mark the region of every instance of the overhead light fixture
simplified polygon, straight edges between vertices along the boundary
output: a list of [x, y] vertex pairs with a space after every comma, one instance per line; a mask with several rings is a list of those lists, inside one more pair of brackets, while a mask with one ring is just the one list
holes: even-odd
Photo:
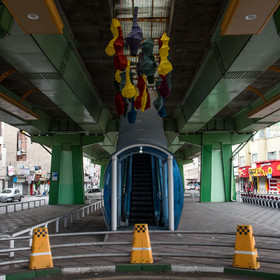
[[3, 0], [3, 2], [9, 11], [13, 16], [25, 33], [32, 34], [63, 34], [63, 24], [58, 11], [54, 2], [54, 0]]
[[16, 101], [5, 95], [4, 93], [0, 92], [0, 97], [1, 101], [0, 104], [0, 108], [5, 109], [3, 110], [7, 111], [12, 114], [15, 115], [24, 120], [38, 120], [40, 116], [28, 108], [24, 106]]
[[244, 35], [259, 34], [262, 30], [273, 14], [279, 6], [279, 0], [271, 0], [267, 1], [259, 0], [231, 0], [224, 17], [221, 26], [220, 25], [222, 35]]
[[249, 21], [254, 20], [257, 18], [257, 15], [254, 14], [250, 14], [246, 16], [245, 19]]
[[143, 153], [143, 148], [144, 147], [140, 146], [139, 153]]
[[249, 118], [262, 118], [267, 116], [279, 110], [280, 110], [280, 94], [278, 94], [278, 95], [267, 101], [260, 106], [255, 109], [246, 116]]
[[27, 17], [28, 18], [32, 20], [38, 20], [39, 19], [39, 15], [31, 13], [32, 14], [28, 14]]

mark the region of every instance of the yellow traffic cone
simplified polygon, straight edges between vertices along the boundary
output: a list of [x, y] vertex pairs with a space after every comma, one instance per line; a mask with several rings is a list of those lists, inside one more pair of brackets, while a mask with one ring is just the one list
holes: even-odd
[[152, 250], [151, 251], [150, 239], [148, 231], [148, 225], [146, 224], [135, 224], [134, 227], [133, 240], [132, 245], [132, 249], [130, 263], [153, 263]]
[[235, 246], [233, 262], [233, 267], [245, 268], [254, 269], [258, 269], [260, 266], [260, 264], [257, 260], [258, 254], [257, 255], [257, 250], [255, 248], [255, 240], [253, 234], [252, 226], [250, 225], [238, 225], [237, 228]]
[[36, 269], [52, 268], [53, 264], [50, 246], [48, 232], [47, 228], [41, 227], [43, 228], [35, 228], [33, 231], [33, 236], [31, 252], [30, 257], [29, 269], [33, 270]]

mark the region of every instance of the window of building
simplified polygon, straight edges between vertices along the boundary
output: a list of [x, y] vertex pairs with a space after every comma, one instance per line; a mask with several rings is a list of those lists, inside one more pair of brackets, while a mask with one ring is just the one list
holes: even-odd
[[23, 133], [19, 132], [18, 131], [17, 138], [17, 161], [26, 161], [27, 159], [27, 153], [26, 155], [27, 147], [27, 139], [25, 135]]
[[239, 161], [240, 159], [240, 163], [239, 166], [245, 166], [245, 156], [240, 156]]
[[267, 159], [269, 160], [273, 160], [277, 159], [277, 152], [275, 151], [271, 152], [268, 152], [267, 155]]
[[253, 138], [253, 140], [264, 139], [265, 139], [265, 133], [266, 135], [265, 130], [266, 129], [262, 129], [258, 131]]
[[254, 163], [258, 161], [258, 154], [256, 153], [254, 154], [252, 154], [252, 163]]

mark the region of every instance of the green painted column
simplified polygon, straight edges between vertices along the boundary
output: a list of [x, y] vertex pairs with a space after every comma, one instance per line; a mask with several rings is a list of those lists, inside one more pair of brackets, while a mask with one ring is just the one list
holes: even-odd
[[100, 188], [103, 188], [104, 186], [104, 180], [103, 182], [104, 178], [104, 175], [106, 167], [106, 165], [102, 164], [104, 165], [101, 165], [100, 180]]
[[178, 165], [180, 172], [183, 184], [184, 188], [184, 192], [185, 190], [185, 186], [184, 171], [183, 164], [182, 163], [178, 163]]
[[200, 192], [201, 202], [210, 202], [211, 200], [211, 175], [212, 155], [212, 146], [210, 145], [205, 145], [202, 147], [201, 164], [201, 183]]
[[178, 140], [197, 146], [201, 146], [201, 187], [200, 192], [201, 202], [228, 202], [236, 199], [233, 168], [232, 163], [232, 145], [243, 143], [249, 140], [253, 136], [250, 134], [232, 134], [229, 132], [217, 133], [209, 131], [200, 134], [188, 135], [180, 135]]
[[233, 176], [231, 159], [232, 155], [232, 139], [230, 133], [202, 133], [202, 149], [201, 172], [201, 202], [228, 202], [232, 201], [233, 188], [232, 186], [233, 182], [232, 177]]
[[[51, 174], [50, 172], [51, 179], [50, 177], [51, 183], [49, 193], [49, 204], [52, 205], [57, 205], [58, 203], [59, 185], [58, 176], [54, 176], [57, 174], [53, 174], [60, 170], [60, 164], [61, 158], [62, 146], [60, 145], [56, 145], [52, 147], [51, 169]], [[57, 181], [56, 179], [57, 177]]]
[[[61, 144], [63, 145], [53, 146], [52, 162], [51, 169], [50, 194], [49, 204], [55, 205], [60, 204], [84, 204], [84, 191], [83, 170], [82, 149], [80, 145]], [[54, 173], [58, 175], [57, 177], [53, 177]]]
[[50, 184], [49, 205], [68, 204], [84, 204], [84, 183], [83, 160], [83, 147], [102, 141], [105, 137], [101, 136], [88, 136], [77, 134], [69, 134], [65, 135], [61, 134], [54, 134], [56, 135], [44, 136], [31, 136], [32, 141], [52, 147], [51, 173]]

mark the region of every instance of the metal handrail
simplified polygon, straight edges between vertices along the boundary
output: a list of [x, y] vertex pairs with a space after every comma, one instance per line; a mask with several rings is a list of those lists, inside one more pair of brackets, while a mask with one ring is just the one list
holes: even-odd
[[[201, 258], [229, 259], [233, 259], [233, 255], [225, 254], [218, 254], [188, 253], [190, 252], [181, 253], [180, 251], [176, 252], [157, 252], [156, 250], [152, 252], [154, 256], [164, 257], [165, 256]], [[180, 246], [184, 245], [191, 246], [216, 246], [229, 247], [234, 248], [235, 243], [226, 243], [224, 242], [216, 244], [212, 242], [206, 242], [164, 241], [151, 241], [151, 245], [157, 247], [157, 245], [175, 245]], [[68, 247], [97, 246], [122, 245], [132, 245], [132, 241], [116, 241], [112, 242], [105, 241], [101, 242], [86, 242], [76, 243], [60, 244], [52, 245], [51, 248], [54, 249]], [[52, 259], [54, 260], [65, 259], [77, 258], [98, 257], [113, 257], [130, 256], [130, 252], [121, 252], [119, 253], [102, 253], [82, 254], [78, 255], [75, 254], [59, 256], [53, 256]], [[96, 235], [119, 234], [132, 234], [134, 231], [101, 231], [99, 232], [89, 232], [53, 234], [48, 235], [51, 237], [80, 236], [85, 235]], [[209, 231], [180, 231], [176, 232], [172, 231], [159, 231], [153, 230], [152, 233], [157, 233], [162, 232], [172, 234], [178, 234], [178, 232], [184, 234], [204, 234], [209, 233]], [[9, 253], [17, 251], [25, 251], [30, 250], [30, 247], [21, 247], [23, 248], [4, 249], [0, 250], [0, 253]], [[15, 260], [7, 261], [0, 263], [0, 266], [9, 264], [24, 263], [29, 262], [28, 258], [23, 260]], [[268, 258], [259, 257], [258, 260], [267, 263], [274, 263], [279, 264], [280, 260]], [[278, 251], [280, 249], [273, 246], [258, 245], [256, 249], [274, 250]], [[1, 241], [10, 240], [11, 238], [8, 237], [0, 239]], [[224, 234], [226, 232], [215, 232], [217, 235]], [[28, 239], [30, 236], [25, 236], [20, 238], [23, 239]], [[20, 239], [19, 238], [13, 236], [14, 240]], [[237, 233], [231, 232], [232, 236]], [[270, 237], [270, 235], [265, 235], [265, 237]], [[276, 237], [275, 235], [271, 235], [271, 237]], [[226, 234], [230, 234], [227, 231]]]
[[41, 206], [41, 202], [44, 201], [44, 205], [46, 204], [45, 199], [36, 199], [36, 200], [21, 202], [13, 203], [4, 205], [0, 205], [0, 208], [4, 208], [5, 206], [5, 214], [9, 213], [8, 211], [8, 207], [13, 206], [14, 206], [14, 212], [18, 211], [17, 210], [16, 207], [17, 205], [21, 205], [21, 209], [19, 210], [24, 210], [23, 207], [24, 204], [28, 204], [28, 209], [30, 209], [30, 204], [34, 203], [34, 209], [36, 206], [36, 202], [39, 201], [39, 205], [37, 206]]
[[[78, 219], [85, 216], [85, 210], [87, 210], [87, 214], [89, 214], [91, 209], [91, 212], [95, 211], [100, 208], [101, 208], [102, 204], [102, 201], [99, 201], [92, 204], [88, 205], [64, 215], [48, 221], [36, 225], [13, 234], [11, 238], [7, 238], [6, 240], [9, 240], [10, 245], [9, 249], [14, 249], [15, 244], [14, 244], [16, 239], [14, 238], [25, 233], [29, 233], [29, 237], [24, 237], [20, 239], [29, 239], [29, 246], [33, 245], [32, 244], [32, 240], [33, 230], [36, 228], [40, 227], [44, 227], [48, 228], [49, 224], [54, 223], [55, 223], [55, 232], [59, 232], [60, 221], [63, 219], [64, 221], [64, 228], [68, 227], [68, 219], [70, 216], [70, 223], [73, 223], [73, 218], [75, 213], [76, 214]], [[13, 257], [15, 256], [14, 251], [10, 251], [9, 257]], [[5, 238], [0, 239], [0, 240], [5, 241]]]

